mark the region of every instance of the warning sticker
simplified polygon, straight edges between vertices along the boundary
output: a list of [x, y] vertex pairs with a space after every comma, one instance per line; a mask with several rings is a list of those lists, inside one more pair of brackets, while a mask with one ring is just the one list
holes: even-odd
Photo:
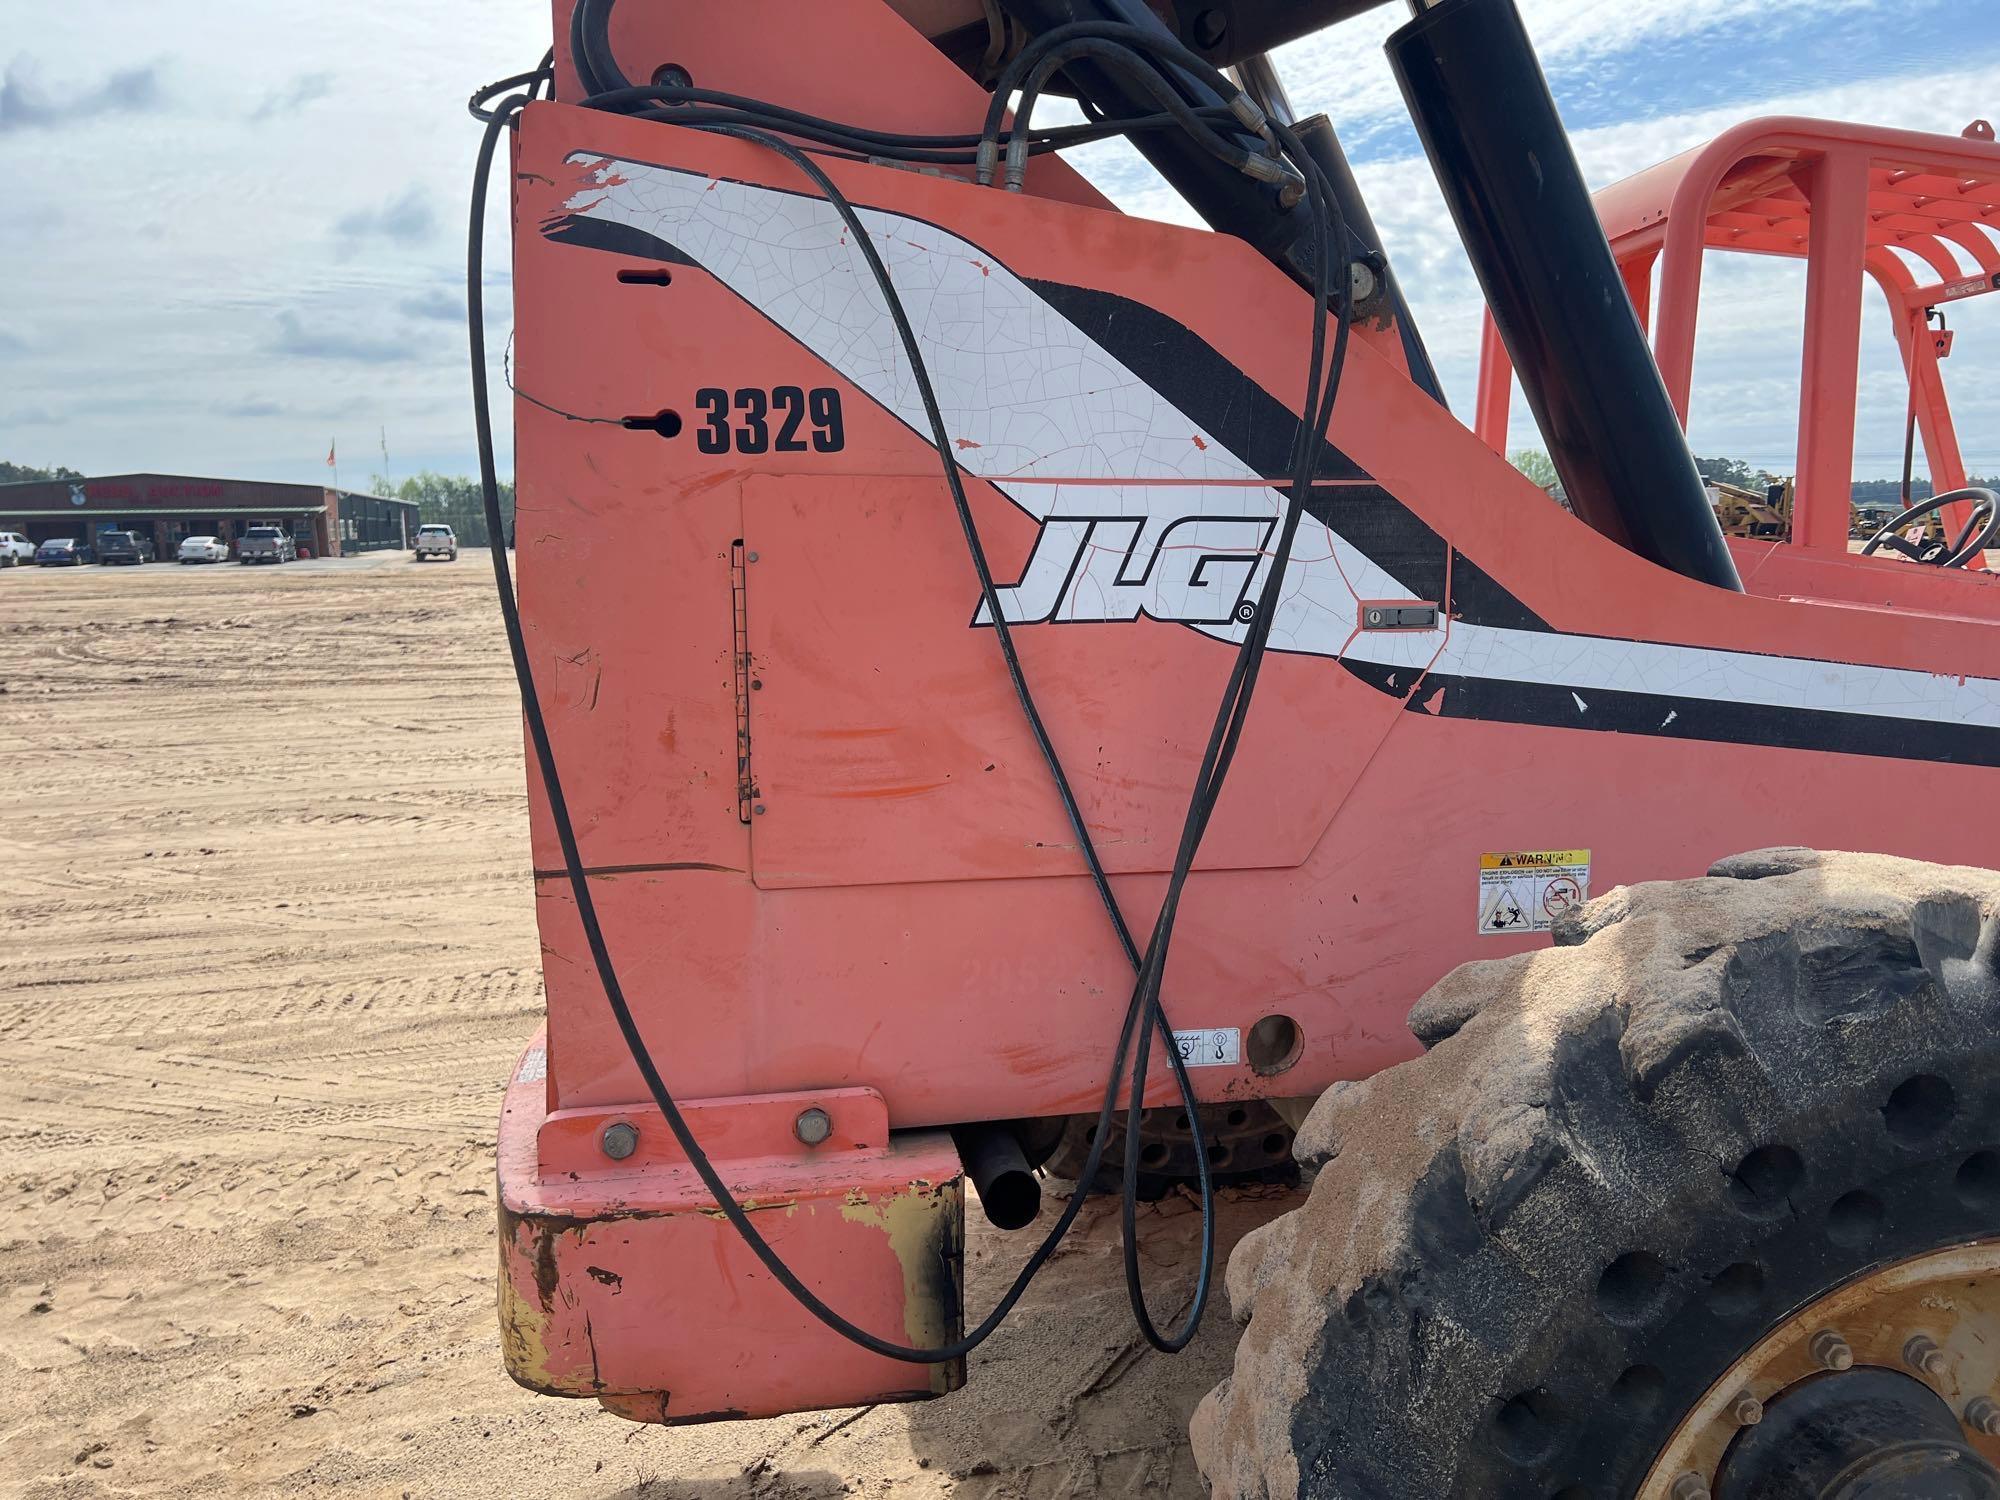
[[1479, 880], [1478, 931], [1482, 936], [1548, 931], [1559, 914], [1589, 899], [1590, 853], [1587, 849], [1486, 853], [1482, 855]]
[[1186, 1067], [1233, 1065], [1240, 1063], [1240, 1031], [1236, 1028], [1209, 1028], [1196, 1030], [1175, 1030], [1174, 1042]]

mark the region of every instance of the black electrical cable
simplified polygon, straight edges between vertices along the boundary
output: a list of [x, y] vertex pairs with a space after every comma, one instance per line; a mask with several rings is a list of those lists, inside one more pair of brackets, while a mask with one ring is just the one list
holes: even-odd
[[581, 18], [581, 37], [584, 54], [588, 60], [598, 87], [592, 92], [615, 90], [629, 87], [629, 82], [618, 65], [609, 38], [609, 27], [612, 5], [595, 0], [578, 0], [576, 15]]
[[[1214, 787], [1200, 794], [1199, 801], [1207, 804], [1196, 817], [1195, 821], [1198, 827], [1205, 828], [1207, 813], [1212, 810], [1214, 792], [1220, 789], [1218, 787]], [[1230, 753], [1233, 753], [1233, 741], [1236, 734], [1240, 733], [1240, 729], [1242, 720], [1240, 710], [1234, 717], [1230, 725], [1229, 736], [1232, 748]], [[1231, 696], [1234, 697], [1238, 691], [1237, 683], [1242, 680], [1239, 675], [1232, 683]], [[1323, 298], [1317, 303], [1321, 308], [1325, 307]], [[1155, 977], [1151, 982], [1157, 983], [1157, 965]], [[1321, 424], [1313, 424], [1314, 429], [1318, 428]], [[1309, 398], [1308, 405], [1309, 410], [1311, 407], [1311, 403]], [[1149, 1006], [1149, 1020], [1152, 1019]], [[1177, 1055], [1174, 1060], [1178, 1062]], [[1206, 775], [1203, 782], [1206, 782]]]
[[[1076, 39], [1110, 40], [1149, 54], [1159, 61], [1181, 67], [1215, 91], [1223, 100], [1233, 100], [1243, 92], [1234, 82], [1171, 35], [1126, 23], [1102, 21], [1078, 21], [1064, 24], [1037, 35], [1006, 65], [994, 84], [982, 133], [983, 139], [997, 138], [1009, 100], [1047, 53]], [[1171, 80], [1178, 91], [1179, 80]]]
[[[1002, 1298], [978, 1327], [952, 1344], [934, 1349], [914, 1349], [882, 1338], [856, 1326], [823, 1303], [770, 1248], [703, 1152], [661, 1077], [623, 993], [600, 925], [563, 791], [526, 648], [505, 551], [493, 450], [483, 327], [483, 223], [492, 159], [498, 138], [527, 97], [517, 95], [498, 108], [483, 138], [476, 168], [468, 243], [468, 324], [477, 441], [484, 502], [502, 616], [528, 728], [579, 919], [615, 1021], [654, 1102], [720, 1211], [778, 1283], [820, 1321], [870, 1352], [914, 1363], [942, 1363], [964, 1357], [998, 1327], [1068, 1232], [1088, 1196], [1081, 1186]], [[1086, 1182], [1098, 1171], [1137, 1017], [1129, 1008], [1121, 1031], [1084, 1174]]]
[[[1329, 378], [1323, 397], [1318, 390], [1324, 352], [1328, 234], [1342, 247], [1336, 263], [1345, 268], [1350, 253], [1347, 227], [1329, 187], [1288, 129], [1279, 124], [1279, 141], [1303, 165], [1313, 248], [1315, 317], [1311, 371], [1301, 409], [1310, 418], [1301, 422], [1279, 536], [1270, 550], [1273, 561], [1244, 641], [1199, 774], [1167, 892], [1163, 898], [1141, 983], [1148, 992], [1134, 1055], [1127, 1137], [1137, 1139], [1153, 1025], [1160, 1012], [1157, 999], [1184, 884], [1238, 747], [1282, 593], [1285, 568], [1330, 422], [1351, 325], [1349, 299], [1342, 296]], [[1128, 1299], [1143, 1333], [1154, 1346], [1173, 1353], [1184, 1347], [1198, 1329], [1200, 1303], [1179, 1334], [1166, 1339], [1157, 1334], [1140, 1291], [1136, 1225], [1137, 1160], [1129, 1150], [1122, 1168], [1121, 1221]], [[1213, 1225], [1204, 1218], [1204, 1261], [1209, 1255]]]
[[486, 107], [491, 100], [511, 89], [527, 87], [529, 99], [535, 97], [541, 86], [553, 84], [555, 52], [551, 47], [536, 69], [490, 83], [475, 91], [468, 101], [468, 110], [476, 119], [489, 124], [494, 116]]
[[[770, 1250], [713, 1171], [660, 1078], [619, 986], [585, 880], [521, 632], [503, 547], [495, 547], [495, 570], [523, 703], [580, 916], [614, 1015], [657, 1106], [723, 1212], [773, 1275], [824, 1323], [875, 1352], [912, 1361], [934, 1362], [961, 1357], [997, 1327], [1074, 1221], [1096, 1173], [1136, 1022], [1142, 1034], [1133, 1074], [1133, 1139], [1143, 1101], [1146, 1058], [1154, 1026], [1172, 1035], [1158, 994], [1179, 897], [1240, 737], [1282, 587], [1282, 574], [1331, 411], [1348, 327], [1345, 297], [1326, 396], [1319, 400], [1327, 306], [1324, 245], [1315, 259], [1321, 273], [1315, 287], [1313, 358], [1284, 522], [1254, 620], [1239, 650], [1193, 793], [1172, 880], [1143, 961], [1135, 949], [1019, 666], [917, 342], [889, 277], [860, 221], [831, 180], [798, 148], [739, 118], [689, 118], [676, 111], [671, 119], [756, 142], [783, 155], [816, 182], [851, 231], [887, 303], [915, 371], [935, 441], [1020, 701], [1059, 788], [1093, 878], [1138, 978], [1123, 1026], [1079, 1191], [986, 1321], [956, 1344], [931, 1351], [897, 1346], [853, 1325], [818, 1300]], [[486, 185], [499, 132], [534, 91], [508, 101], [490, 115], [480, 154], [468, 248], [468, 302], [477, 423], [490, 530], [500, 535], [484, 357], [480, 278]], [[1171, 1340], [1160, 1338], [1146, 1313], [1135, 1257], [1136, 1156], [1128, 1151], [1124, 1201], [1128, 1291], [1145, 1336], [1163, 1350], [1183, 1347], [1197, 1329], [1213, 1274], [1213, 1191], [1191, 1083], [1176, 1048], [1167, 1052], [1194, 1128], [1203, 1198], [1204, 1245], [1196, 1293], [1185, 1329]], [[1306, 179], [1317, 240], [1334, 227], [1344, 248], [1346, 226], [1323, 223], [1334, 199], [1289, 131], [1283, 143]], [[802, 123], [836, 132], [846, 128], [743, 100], [749, 114], [765, 111], [774, 130]], [[604, 25], [609, 8], [585, 1], [584, 38]], [[508, 84], [540, 77], [540, 73], [506, 81], [475, 96], [475, 106]], [[920, 137], [895, 142], [907, 152]], [[622, 90], [623, 94], [691, 92]]]
[[[822, 118], [736, 94], [691, 86], [638, 86], [591, 95], [583, 101], [590, 107], [661, 122], [688, 124], [703, 120], [748, 124], [797, 138], [814, 140], [867, 154], [940, 164], [971, 165], [981, 137], [976, 132], [954, 135], [911, 135], [829, 122]], [[1182, 127], [1177, 115], [1164, 112], [1147, 116], [1052, 127], [1034, 132], [1029, 151], [1038, 154], [1147, 130]], [[1226, 108], [1211, 106], [1190, 112], [1204, 125], [1233, 124], [1236, 117]], [[1006, 145], [1014, 133], [1003, 130], [998, 139]], [[705, 110], [689, 110], [690, 105], [713, 106]]]
[[571, 67], [576, 75], [582, 94], [587, 95], [602, 92], [603, 85], [591, 67], [589, 58], [583, 39], [585, 16], [582, 0], [578, 0], [571, 10], [568, 39]]
[[[1224, 138], [1207, 124], [1158, 71], [1134, 64], [1132, 51], [1116, 43], [1092, 37], [1077, 37], [1048, 50], [1024, 83], [1015, 117], [1015, 139], [1030, 129], [1035, 99], [1057, 71], [1070, 62], [1088, 58], [1150, 96], [1172, 116], [1190, 138], [1233, 170], [1245, 170], [1252, 154], [1244, 147]], [[1008, 153], [1014, 155], [1012, 141]]]
[[[738, 125], [777, 132], [858, 160], [885, 159], [924, 165], [976, 165], [974, 148], [888, 147], [875, 138], [849, 133], [848, 128], [774, 120], [761, 110], [665, 105], [661, 107], [626, 111], [627, 117], [701, 128], [716, 125]], [[1039, 133], [1026, 149], [1033, 156], [1071, 146], [1152, 129], [1179, 128], [1179, 121], [1172, 115], [1164, 113], [1092, 126], [1057, 127], [1044, 135]]]

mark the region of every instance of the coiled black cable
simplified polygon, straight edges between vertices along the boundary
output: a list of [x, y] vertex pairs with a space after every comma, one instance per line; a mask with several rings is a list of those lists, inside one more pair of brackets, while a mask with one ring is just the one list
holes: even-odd
[[[930, 149], [909, 136], [895, 140], [726, 95], [735, 108], [722, 118], [692, 97], [673, 109], [674, 122], [752, 141], [783, 156], [813, 181], [840, 215], [881, 292], [909, 358], [947, 481], [1018, 698], [1052, 775], [1095, 886], [1137, 975], [1077, 1192], [988, 1316], [971, 1332], [946, 1347], [919, 1349], [894, 1343], [853, 1324], [822, 1302], [769, 1247], [700, 1148], [659, 1073], [624, 995], [595, 908], [529, 662], [504, 545], [492, 548], [496, 583], [523, 708], [573, 898], [610, 1009], [651, 1097], [720, 1210], [773, 1277], [822, 1323], [873, 1353], [912, 1362], [933, 1363], [962, 1358], [998, 1327], [1072, 1226], [1097, 1172], [1136, 1030], [1128, 1140], [1136, 1141], [1153, 1030], [1172, 1036], [1158, 993], [1182, 890], [1241, 736], [1282, 587], [1285, 564], [1330, 420], [1348, 331], [1346, 299], [1341, 297], [1331, 368], [1325, 363], [1329, 259], [1345, 272], [1347, 238], [1334, 199], [1294, 136], [1278, 125], [1278, 143], [1304, 178], [1317, 246], [1312, 359], [1282, 525], [1253, 620], [1239, 648], [1195, 784], [1168, 888], [1143, 957], [1134, 943], [1020, 667], [918, 343], [890, 277], [856, 212], [816, 162], [783, 136], [803, 125], [876, 148], [871, 155]], [[483, 227], [492, 160], [501, 134], [546, 80], [552, 61], [474, 95], [473, 112], [487, 124], [476, 166], [468, 240], [468, 326], [482, 487], [491, 534], [502, 543], [483, 329]], [[1203, 1240], [1197, 1283], [1186, 1324], [1171, 1338], [1159, 1335], [1146, 1309], [1136, 1256], [1136, 1151], [1127, 1150], [1122, 1198], [1128, 1294], [1145, 1337], [1164, 1351], [1183, 1348], [1198, 1329], [1212, 1284], [1214, 1253], [1213, 1187], [1193, 1089], [1178, 1049], [1166, 1048], [1194, 1133], [1202, 1200]], [[608, 2], [584, 0], [572, 20], [572, 45], [585, 89], [616, 95], [607, 107], [629, 110], [635, 95], [678, 96], [707, 90], [632, 90], [592, 46], [608, 34]], [[522, 82], [530, 89], [485, 110], [495, 93]], [[1089, 128], [1116, 134], [1121, 122], [1101, 122]], [[1151, 119], [1130, 128], [1162, 128]]]
[[[697, 120], [748, 125], [836, 148], [850, 154], [937, 165], [973, 165], [980, 136], [977, 132], [955, 135], [911, 135], [838, 124], [794, 110], [723, 91], [695, 86], [631, 86], [586, 97], [587, 106], [638, 118], [685, 124]], [[1026, 147], [1035, 156], [1067, 147], [1150, 130], [1181, 128], [1182, 120], [1173, 113], [1164, 111], [1152, 115], [1055, 127], [1036, 131]], [[1212, 107], [1190, 111], [1194, 118], [1210, 126], [1235, 123], [1228, 109]], [[998, 138], [1003, 145], [1012, 141], [1013, 133], [1002, 129]], [[689, 105], [712, 106], [698, 112], [687, 109]]]
[[1168, 79], [1155, 69], [1140, 63], [1135, 53], [1121, 44], [1092, 37], [1076, 37], [1046, 51], [1025, 82], [1016, 116], [1017, 131], [1010, 142], [1010, 155], [1030, 125], [1034, 99], [1056, 72], [1069, 63], [1088, 58], [1125, 80], [1168, 112], [1188, 136], [1218, 160], [1235, 170], [1243, 170], [1251, 154], [1246, 147], [1224, 138], [1183, 99]]
[[490, 125], [497, 111], [487, 108], [491, 101], [513, 89], [526, 87], [524, 101], [535, 98], [545, 86], [553, 87], [555, 52], [551, 47], [535, 70], [500, 79], [475, 91], [468, 101], [468, 109], [474, 118]]

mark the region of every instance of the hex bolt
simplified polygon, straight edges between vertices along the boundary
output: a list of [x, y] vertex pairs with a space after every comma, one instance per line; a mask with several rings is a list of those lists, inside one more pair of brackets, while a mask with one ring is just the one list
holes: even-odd
[[1840, 1335], [1831, 1329], [1821, 1329], [1810, 1340], [1809, 1351], [1815, 1363], [1824, 1369], [1838, 1372], [1851, 1369], [1855, 1361], [1852, 1349]]
[[601, 1148], [607, 1156], [615, 1160], [622, 1160], [631, 1156], [636, 1150], [639, 1139], [637, 1128], [628, 1122], [619, 1121], [606, 1126], [600, 1135]]
[[1985, 1436], [2000, 1436], [2000, 1405], [1985, 1395], [1973, 1399], [1965, 1408], [1964, 1419], [1966, 1425]]
[[759, 803], [754, 805], [753, 810], [754, 814], [760, 816], [765, 814], [766, 810], [766, 805]]
[[800, 1113], [795, 1120], [794, 1129], [795, 1136], [806, 1146], [816, 1146], [824, 1142], [830, 1137], [832, 1130], [831, 1118], [824, 1109], [812, 1107]]
[[1741, 1390], [1732, 1398], [1729, 1410], [1732, 1418], [1739, 1427], [1750, 1427], [1760, 1423], [1764, 1414], [1763, 1404], [1746, 1388]]
[[1670, 1500], [1712, 1500], [1711, 1492], [1707, 1483], [1700, 1475], [1692, 1472], [1684, 1472], [1675, 1479], [1670, 1490]]
[[1944, 1353], [1930, 1336], [1919, 1333], [1911, 1336], [1903, 1346], [1902, 1353], [1903, 1361], [1915, 1372], [1935, 1379], [1943, 1377], [1947, 1371], [1948, 1364]]

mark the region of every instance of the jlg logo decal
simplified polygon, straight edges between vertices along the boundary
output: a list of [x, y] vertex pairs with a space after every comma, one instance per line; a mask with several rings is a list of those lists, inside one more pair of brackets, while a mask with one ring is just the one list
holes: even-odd
[[[1264, 549], [1276, 524], [1271, 517], [1059, 516], [1046, 520], [1019, 582], [995, 590], [1008, 623], [1132, 621], [1142, 616], [1173, 623], [1217, 625], [1250, 619], [1255, 610], [1250, 598], [1266, 564]], [[975, 626], [992, 624], [983, 600], [972, 619]]]

